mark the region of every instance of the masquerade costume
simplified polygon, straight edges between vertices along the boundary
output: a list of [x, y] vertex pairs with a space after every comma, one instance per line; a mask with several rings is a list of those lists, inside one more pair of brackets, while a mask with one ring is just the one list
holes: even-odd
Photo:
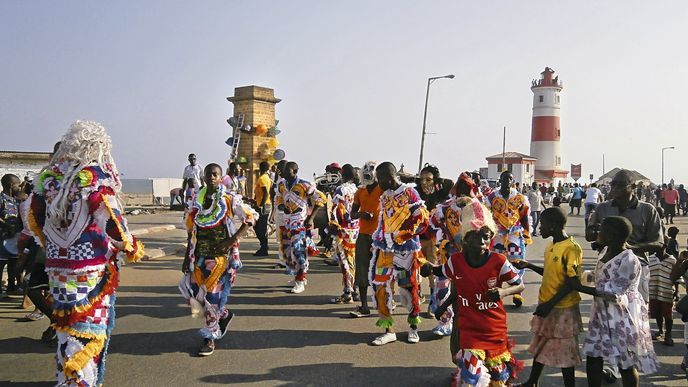
[[308, 246], [311, 242], [304, 223], [308, 215], [308, 210], [318, 206], [324, 206], [326, 202], [326, 196], [319, 191], [308, 181], [295, 177], [294, 181], [289, 182], [284, 179], [279, 180], [275, 201], [277, 206], [283, 205], [285, 209], [284, 214], [284, 223], [281, 227], [281, 234], [290, 241], [285, 250], [285, 256], [287, 267], [287, 273], [296, 276], [295, 281], [304, 281], [308, 270]]
[[351, 213], [357, 188], [354, 183], [348, 182], [342, 184], [336, 188], [332, 200], [332, 210], [330, 216], [330, 225], [337, 229], [334, 235], [335, 242], [334, 253], [337, 257], [342, 274], [343, 294], [350, 294], [354, 292], [355, 265], [355, 256], [356, 242], [359, 231], [359, 220], [351, 218]]
[[[205, 339], [219, 339], [222, 335], [219, 324], [220, 320], [228, 316], [230, 311], [225, 307], [236, 276], [236, 272], [242, 265], [240, 258], [238, 240], [226, 251], [218, 250], [217, 246], [223, 239], [233, 237], [238, 231], [233, 219], [237, 219], [244, 224], [254, 226], [258, 214], [242, 202], [241, 196], [229, 194], [221, 183], [213, 194], [209, 193], [207, 187], [202, 188], [187, 217], [186, 223], [189, 234], [189, 272], [183, 275], [179, 288], [182, 294], [192, 306], [192, 316], [203, 310], [205, 318], [205, 327], [198, 332]], [[204, 209], [203, 204], [207, 195], [213, 195], [211, 207]]]
[[[491, 250], [495, 252], [505, 254], [510, 261], [526, 258], [526, 246], [532, 242], [530, 232], [530, 216], [529, 203], [526, 197], [515, 189], [511, 187], [508, 197], [503, 197], [499, 189], [494, 190], [487, 198], [486, 205], [491, 209], [497, 228], [497, 233], [491, 244]], [[514, 303], [518, 306], [522, 305], [523, 299], [519, 293], [514, 296]], [[525, 269], [519, 270], [519, 276], [523, 276]]]
[[136, 261], [143, 256], [143, 247], [128, 231], [117, 196], [121, 185], [116, 167], [110, 155], [111, 139], [100, 124], [90, 121], [75, 121], [62, 139], [61, 146], [52, 159], [53, 165], [38, 175], [27, 219], [31, 231], [46, 251], [45, 267], [49, 278], [49, 287], [53, 300], [53, 311], [58, 342], [56, 358], [58, 385], [96, 386], [103, 383], [106, 355], [111, 331], [114, 326], [115, 291], [118, 285], [119, 270], [118, 253], [123, 252], [128, 261]]
[[[455, 359], [459, 369], [451, 385], [461, 385], [466, 383], [472, 386], [504, 386], [514, 375], [516, 370], [520, 365], [513, 357], [507, 335], [507, 319], [502, 300], [488, 301], [488, 289], [500, 288], [505, 281], [510, 285], [518, 285], [521, 281], [521, 277], [505, 256], [501, 254], [485, 251], [486, 261], [481, 266], [475, 267], [470, 265], [463, 252], [454, 253], [443, 266], [442, 271], [447, 278], [452, 281], [458, 299], [456, 312], [461, 330], [459, 341], [459, 350]], [[486, 227], [495, 232], [495, 226], [489, 210], [477, 200], [473, 200], [462, 208], [460, 236], [464, 239], [468, 232], [474, 232]]]
[[373, 236], [373, 258], [371, 262], [369, 276], [370, 282], [374, 289], [373, 306], [378, 309], [379, 317], [376, 325], [385, 329], [390, 328], [394, 323], [391, 313], [393, 298], [392, 283], [396, 281], [404, 306], [410, 311], [407, 320], [410, 325], [418, 325], [421, 320], [419, 316], [420, 311], [418, 293], [418, 275], [419, 261], [422, 257], [419, 236], [428, 226], [428, 213], [417, 191], [409, 185], [401, 183], [399, 187], [394, 190], [389, 189], [383, 192], [380, 198], [380, 211], [378, 227]]

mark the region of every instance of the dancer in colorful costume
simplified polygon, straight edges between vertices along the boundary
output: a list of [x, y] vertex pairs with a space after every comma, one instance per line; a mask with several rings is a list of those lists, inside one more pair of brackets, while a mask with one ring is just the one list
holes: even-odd
[[283, 180], [282, 176], [287, 160], [280, 160], [275, 166], [275, 173], [271, 187], [271, 200], [273, 207], [271, 215], [276, 229], [275, 235], [278, 246], [278, 254], [277, 265], [274, 267], [278, 267], [286, 268], [286, 259], [285, 250], [289, 243], [289, 242], [283, 232], [284, 226], [284, 212], [277, 207], [276, 198], [280, 185], [283, 184]]
[[[204, 170], [206, 187], [202, 188], [186, 220], [189, 235], [187, 252], [182, 267], [183, 276], [179, 286], [181, 293], [188, 301], [192, 308], [192, 315], [197, 315], [202, 309], [205, 319], [205, 327], [198, 331], [205, 341], [199, 352], [199, 356], [207, 356], [213, 354], [215, 347], [215, 340], [222, 338], [227, 333], [227, 327], [235, 315], [225, 307], [236, 276], [236, 272], [242, 266], [239, 254], [239, 239], [249, 227], [255, 224], [258, 214], [248, 206], [243, 204], [241, 196], [237, 194], [229, 194], [222, 182], [222, 170], [218, 164], [208, 164]], [[238, 230], [233, 220], [235, 217], [242, 222]]]
[[[529, 203], [526, 197], [511, 186], [513, 182], [513, 174], [508, 171], [503, 171], [500, 176], [500, 189], [494, 191], [487, 197], [486, 204], [491, 210], [497, 226], [497, 234], [492, 242], [491, 250], [495, 252], [505, 254], [510, 261], [526, 259], [526, 246], [532, 242], [530, 234], [530, 218]], [[515, 294], [512, 301], [516, 307], [520, 307], [524, 300], [521, 294]], [[520, 270], [518, 275], [523, 276], [525, 270]]]
[[316, 189], [313, 184], [298, 177], [298, 163], [291, 161], [286, 164], [283, 173], [283, 178], [279, 183], [275, 201], [277, 206], [284, 214], [284, 224], [281, 231], [285, 237], [289, 238], [289, 244], [285, 251], [288, 273], [295, 276], [294, 286], [291, 290], [292, 293], [302, 293], [305, 289], [308, 266], [308, 246], [311, 242], [307, 230], [312, 227], [312, 217], [316, 207], [324, 206], [326, 201], [325, 195]]
[[[489, 386], [506, 386], [522, 365], [513, 358], [507, 336], [507, 319], [502, 300], [506, 296], [521, 292], [524, 288], [520, 275], [504, 255], [489, 251], [489, 244], [496, 231], [496, 227], [489, 210], [477, 200], [472, 200], [469, 204], [463, 207], [460, 220], [461, 228], [462, 251], [452, 255], [449, 261], [442, 266], [435, 266], [429, 263], [424, 264], [421, 273], [424, 277], [432, 273], [447, 277], [452, 281], [458, 300], [456, 312], [460, 329], [460, 346], [456, 359], [458, 366], [452, 385]], [[508, 283], [509, 287], [501, 288], [504, 282]]]
[[[453, 197], [435, 207], [430, 216], [430, 228], [435, 231], [438, 248], [438, 262], [432, 262], [441, 265], [445, 264], [451, 255], [461, 251], [461, 217], [462, 209], [476, 199], [475, 194], [477, 188], [469, 172], [462, 172], [452, 190]], [[435, 281], [433, 297], [430, 304], [432, 314], [435, 314], [440, 306], [450, 298], [450, 280], [445, 276], [434, 277]], [[453, 320], [454, 316], [453, 310], [450, 305], [440, 316], [438, 325], [431, 331], [438, 336], [446, 336], [452, 333]], [[452, 344], [459, 344], [452, 336]], [[451, 356], [456, 355], [454, 349]], [[458, 328], [456, 335], [458, 339]]]
[[117, 196], [121, 189], [121, 183], [116, 166], [111, 156], [111, 140], [101, 124], [91, 121], [76, 121], [69, 128], [51, 162], [51, 166], [40, 173], [37, 178], [28, 216], [29, 227], [46, 252], [45, 268], [49, 278], [50, 291], [53, 298], [53, 316], [58, 342], [56, 358], [58, 385], [98, 386], [103, 383], [107, 349], [114, 322], [115, 291], [118, 285], [119, 268], [118, 253], [122, 251], [128, 261], [136, 261], [143, 256], [143, 246], [128, 233], [126, 222], [121, 215], [121, 208]]
[[418, 268], [422, 258], [419, 234], [425, 231], [428, 226], [428, 213], [417, 191], [409, 185], [401, 183], [398, 179], [396, 167], [391, 162], [382, 162], [376, 169], [376, 176], [383, 193], [380, 198], [380, 213], [378, 227], [373, 236], [373, 258], [370, 265], [370, 282], [374, 290], [373, 305], [378, 309], [379, 317], [376, 325], [385, 329], [385, 333], [374, 340], [372, 345], [383, 345], [397, 340], [393, 327], [394, 321], [391, 314], [393, 303], [393, 293], [392, 284], [396, 282], [403, 304], [409, 311], [407, 320], [410, 326], [408, 337], [408, 343], [417, 343], [419, 339], [417, 330], [420, 320]]
[[354, 183], [355, 173], [353, 166], [349, 164], [345, 164], [342, 169], [342, 184], [335, 189], [332, 199], [332, 209], [330, 215], [330, 232], [334, 237], [334, 251], [342, 273], [343, 294], [331, 300], [332, 303], [351, 303], [358, 300], [358, 295], [354, 286], [355, 272], [355, 257], [356, 241], [359, 231], [359, 220], [352, 217], [352, 209], [357, 188]]

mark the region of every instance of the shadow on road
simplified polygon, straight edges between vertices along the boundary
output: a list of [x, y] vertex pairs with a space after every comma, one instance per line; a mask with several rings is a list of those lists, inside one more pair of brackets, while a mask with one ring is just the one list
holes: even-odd
[[[271, 369], [269, 374], [227, 374], [211, 375], [200, 378], [199, 381], [203, 383], [223, 384], [273, 382], [264, 384], [273, 384], [283, 386], [367, 386], [383, 384], [397, 386], [445, 386], [450, 384], [450, 369], [443, 367], [355, 367], [349, 363], [329, 363], [325, 364], [280, 367]], [[273, 383], [278, 380], [283, 383]]]

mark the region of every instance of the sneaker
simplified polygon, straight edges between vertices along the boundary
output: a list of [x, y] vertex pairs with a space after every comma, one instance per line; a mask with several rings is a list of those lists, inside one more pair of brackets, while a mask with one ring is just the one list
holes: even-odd
[[[288, 286], [292, 286], [293, 287], [296, 283], [298, 281], [294, 280], [291, 280], [287, 282]], [[306, 279], [303, 280], [304, 284], [305, 285], [309, 284], [308, 283], [308, 280]]]
[[340, 296], [332, 299], [329, 301], [334, 304], [349, 304], [355, 302], [350, 294], [345, 293]]
[[210, 339], [204, 339], [204, 343], [203, 345], [200, 349], [198, 353], [198, 355], [203, 357], [211, 355], [214, 352], [215, 346], [214, 340]]
[[34, 311], [30, 313], [25, 315], [24, 318], [28, 321], [37, 321], [42, 319], [46, 316], [43, 313], [38, 310], [34, 310]]
[[652, 334], [652, 339], [654, 340], [658, 340], [662, 338], [663, 334], [663, 332], [656, 332]]
[[290, 292], [296, 294], [297, 294], [301, 293], [305, 291], [305, 285], [304, 281], [295, 281], [295, 285], [294, 286], [291, 290]]
[[253, 256], [258, 257], [264, 257], [269, 256], [268, 252], [269, 251], [260, 249], [254, 253]]
[[41, 337], [41, 341], [45, 343], [49, 343], [57, 339], [56, 334], [56, 330], [52, 327], [50, 326], [43, 332]]
[[513, 303], [515, 307], [521, 307], [523, 303], [524, 299], [520, 294], [517, 294], [513, 296]]
[[433, 334], [443, 337], [443, 336], [447, 336], [451, 335], [451, 331], [452, 331], [451, 325], [447, 324], [438, 324], [432, 331]]
[[384, 334], [380, 336], [379, 336], [373, 340], [371, 344], [377, 346], [379, 346], [387, 344], [396, 341], [397, 339], [396, 333], [392, 332], [388, 332]]
[[356, 292], [355, 291], [352, 295], [353, 301], [356, 302], [360, 302], [360, 295]]
[[407, 341], [410, 343], [417, 343], [420, 341], [417, 329], [410, 329], [408, 333], [408, 337]]
[[663, 344], [666, 346], [672, 346], [674, 345], [674, 341], [672, 337], [670, 336], [665, 336], [664, 341], [663, 339]]
[[351, 311], [349, 314], [350, 317], [355, 318], [367, 317], [371, 315], [371, 313], [369, 309], [368, 308], [364, 308], [359, 306], [355, 311]]
[[220, 320], [219, 325], [221, 333], [220, 339], [222, 338], [226, 335], [228, 327], [234, 317], [235, 316], [233, 312], [229, 311], [228, 310], [228, 315]]

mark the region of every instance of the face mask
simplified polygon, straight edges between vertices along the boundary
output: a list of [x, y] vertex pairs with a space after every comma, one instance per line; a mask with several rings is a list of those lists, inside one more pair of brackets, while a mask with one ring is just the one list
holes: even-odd
[[361, 184], [365, 186], [372, 184], [376, 181], [375, 173], [375, 169], [377, 165], [374, 161], [370, 161], [365, 164], [361, 170]]

